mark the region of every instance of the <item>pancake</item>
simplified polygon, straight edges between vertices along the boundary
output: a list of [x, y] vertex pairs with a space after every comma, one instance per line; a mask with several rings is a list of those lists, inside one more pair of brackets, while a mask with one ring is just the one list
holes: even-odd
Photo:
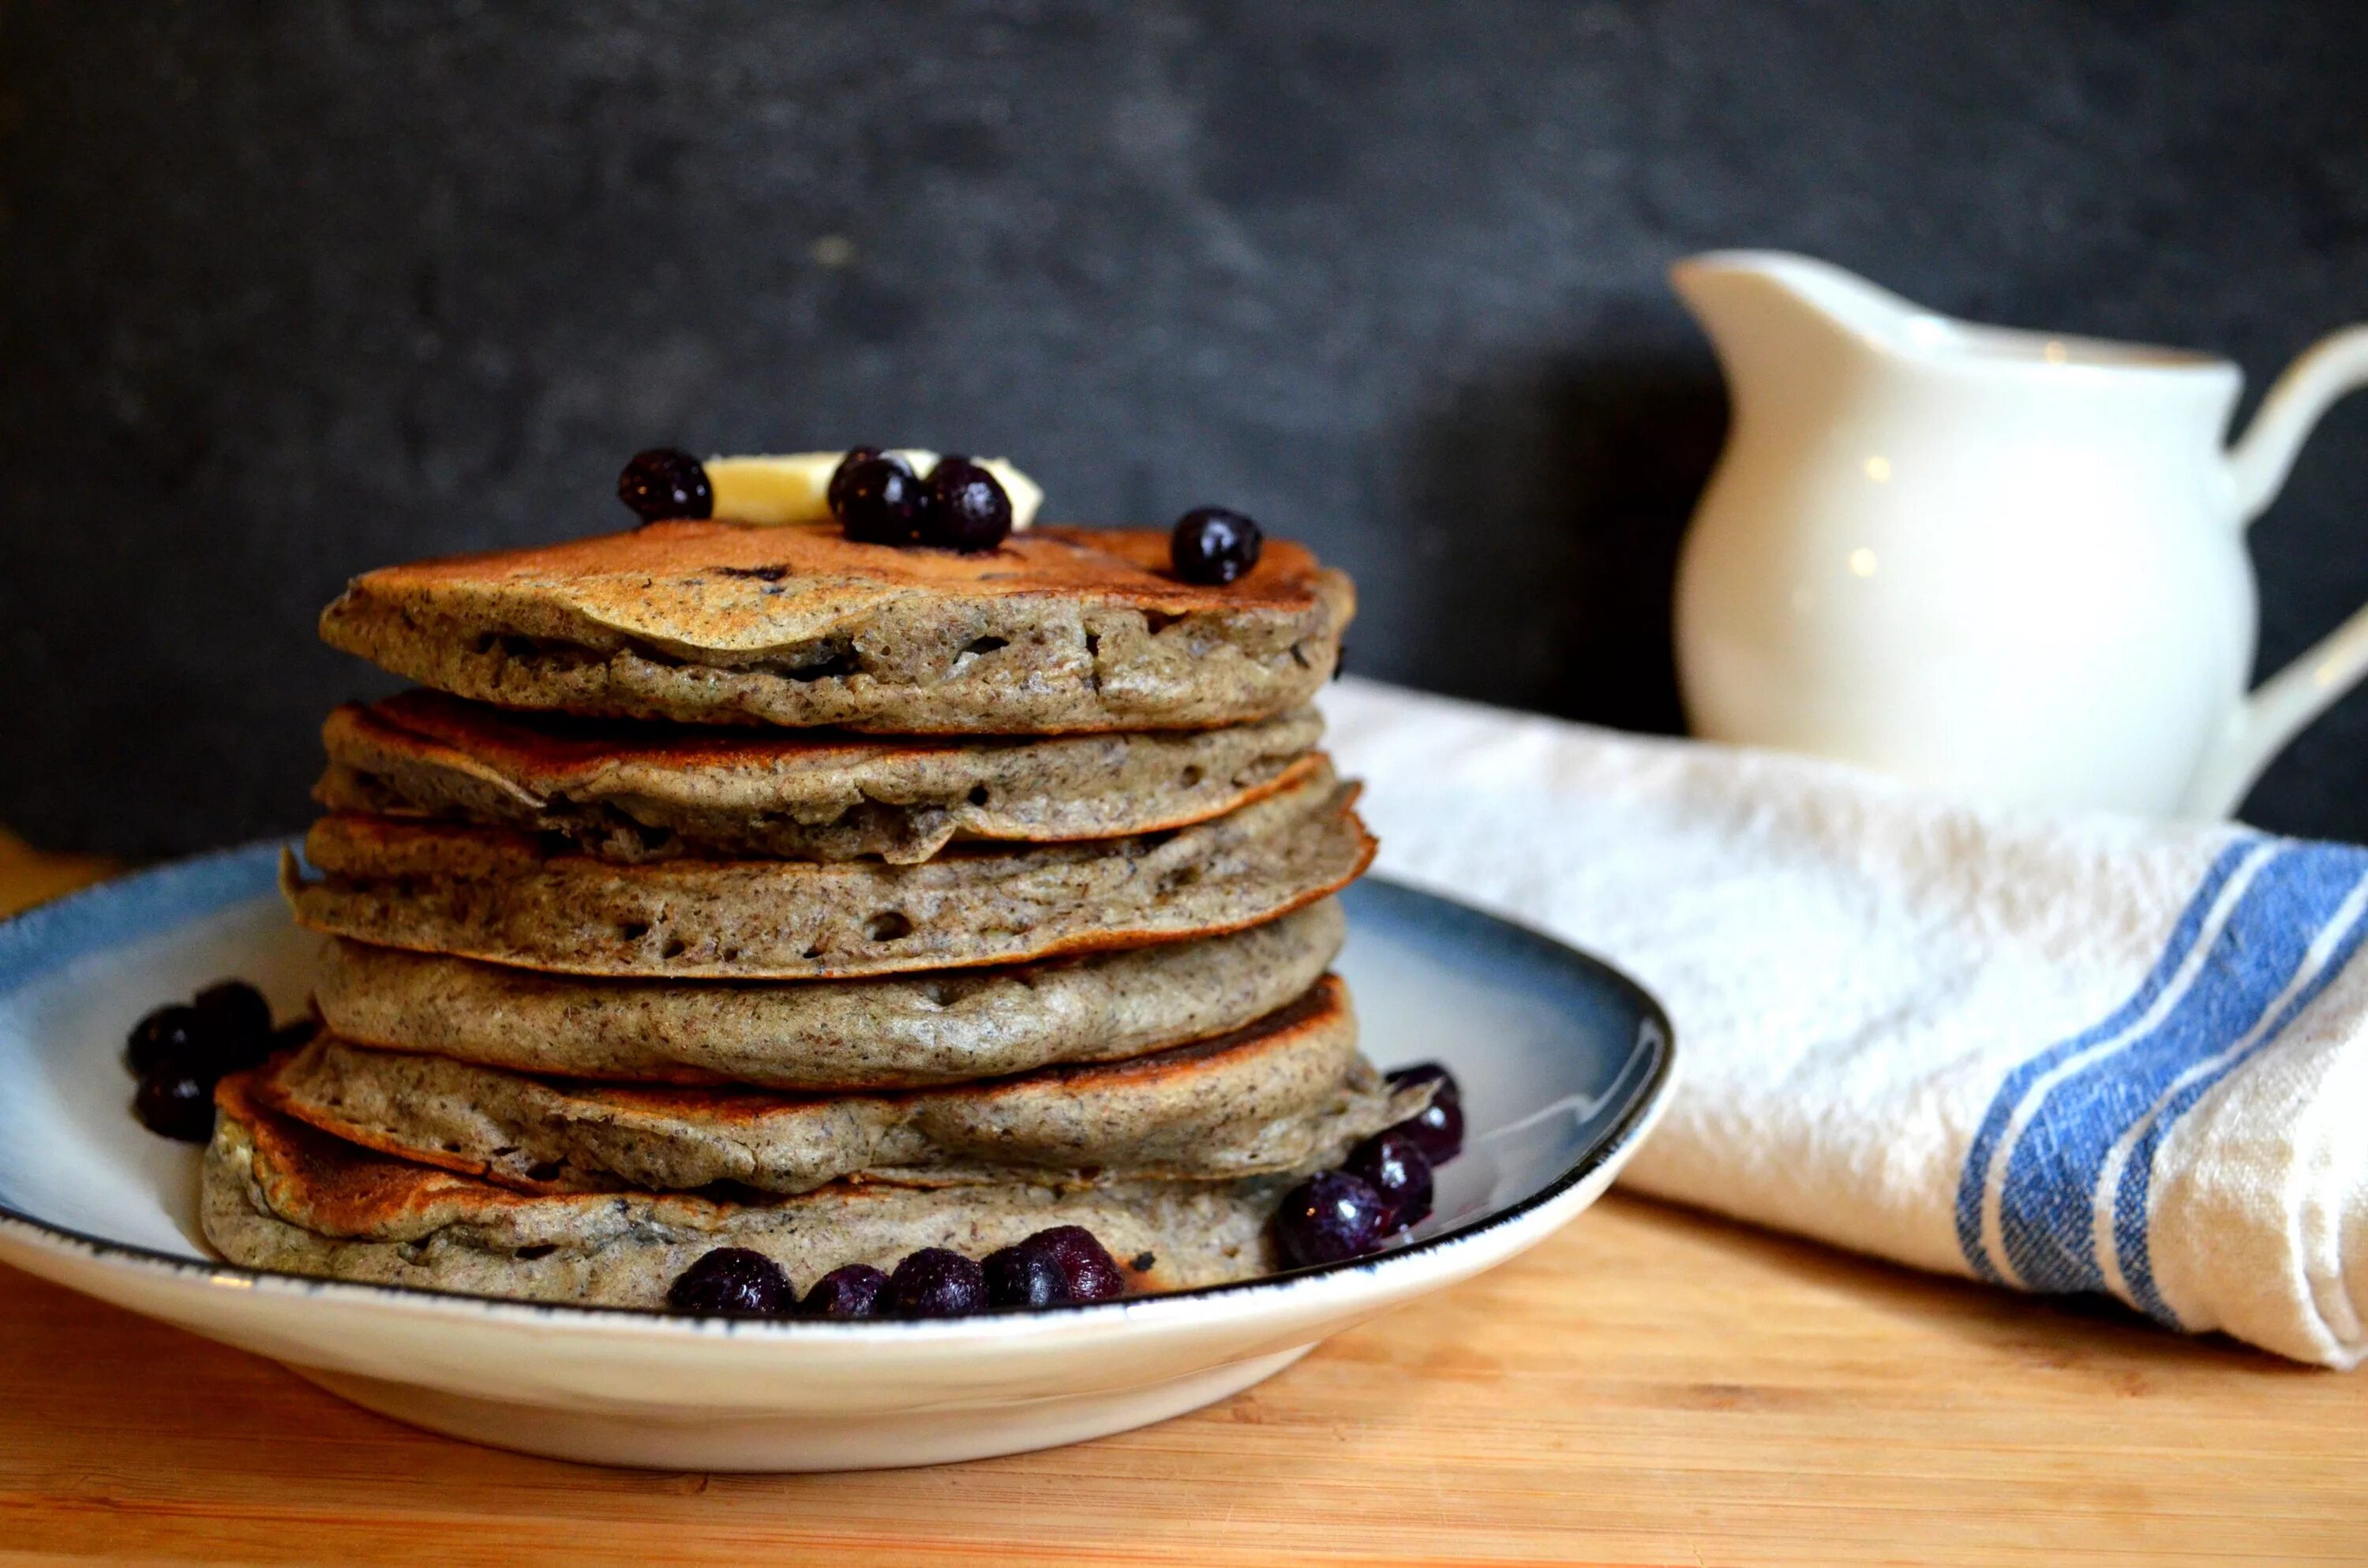
[[741, 1203], [684, 1194], [521, 1194], [473, 1177], [370, 1153], [268, 1110], [242, 1074], [218, 1085], [216, 1131], [203, 1160], [199, 1219], [206, 1239], [231, 1263], [290, 1273], [549, 1302], [659, 1308], [675, 1276], [713, 1246], [754, 1248], [781, 1264], [802, 1293], [831, 1268], [856, 1262], [886, 1268], [921, 1246], [945, 1246], [976, 1258], [1051, 1225], [1079, 1224], [1093, 1232], [1144, 1290], [1176, 1289], [1252, 1278], [1278, 1267], [1265, 1227], [1287, 1187], [1287, 1177], [1235, 1182], [1112, 1184], [1077, 1188], [1018, 1183], [943, 1189], [842, 1183], [800, 1196]]
[[1346, 924], [1337, 901], [1327, 899], [1271, 922], [1227, 935], [1030, 965], [936, 975], [786, 984], [622, 980], [564, 976], [340, 940], [330, 945], [313, 995], [328, 1028], [347, 1040], [547, 1074], [666, 1085], [749, 1084], [780, 1089], [894, 1088], [1004, 1075], [1056, 1062], [1117, 1060], [1225, 1032], [1275, 1011], [1312, 986], [1341, 949]]
[[330, 765], [314, 796], [333, 812], [433, 816], [560, 835], [584, 852], [627, 863], [688, 853], [840, 860], [874, 856], [900, 865], [926, 860], [954, 839], [1065, 843], [1167, 830], [1225, 813], [1311, 773], [1323, 722], [1312, 709], [1219, 730], [1053, 737], [875, 741], [832, 735], [718, 730], [513, 714], [422, 690], [371, 704], [339, 707], [323, 728]]
[[768, 1193], [798, 1194], [846, 1177], [928, 1187], [1020, 1180], [1216, 1179], [1331, 1168], [1360, 1140], [1418, 1113], [1427, 1102], [1419, 1087], [1396, 1096], [1356, 1051], [1356, 1025], [1341, 983], [1329, 976], [1305, 997], [1243, 1031], [1117, 1063], [1049, 1068], [1010, 1078], [894, 1095], [793, 1096], [758, 1090], [626, 1087], [537, 1077], [429, 1056], [364, 1049], [325, 1035], [272, 1062], [257, 1076], [256, 1094], [274, 1108], [348, 1142], [530, 1191], [697, 1189], [726, 1182]]
[[1186, 585], [1169, 573], [1165, 532], [1039, 528], [979, 554], [856, 543], [828, 523], [758, 528], [714, 521], [673, 521], [553, 546], [391, 566], [356, 578], [320, 619], [326, 642], [430, 687], [504, 706], [600, 716], [846, 728], [899, 733], [1010, 733], [1215, 726], [1271, 717], [1305, 705], [1332, 672], [1355, 599], [1349, 581], [1288, 540], [1268, 541], [1258, 565], [1228, 586]]
[[820, 979], [1013, 962], [1221, 933], [1269, 920], [1338, 890], [1364, 870], [1375, 846], [1351, 809], [1356, 790], [1338, 783], [1326, 765], [1304, 780], [1222, 817], [1169, 833], [1075, 845], [952, 850], [921, 865], [675, 859], [627, 866], [545, 849], [536, 838], [504, 831], [345, 815], [322, 818], [308, 835], [305, 853], [325, 880], [305, 883], [287, 866], [286, 891], [302, 925], [364, 941], [566, 972], [723, 979]]

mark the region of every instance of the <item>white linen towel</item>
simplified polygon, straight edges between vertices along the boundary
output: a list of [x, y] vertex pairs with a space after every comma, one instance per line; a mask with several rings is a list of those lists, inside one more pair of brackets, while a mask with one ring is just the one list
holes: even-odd
[[2351, 961], [2368, 931], [2368, 849], [2273, 838], [2239, 827], [1984, 810], [1816, 759], [1607, 732], [1348, 679], [1325, 697], [1334, 755], [1368, 786], [1361, 808], [1382, 841], [1379, 870], [1515, 918], [1610, 958], [1659, 994], [1677, 1028], [1679, 1081], [1667, 1119], [1622, 1178], [1638, 1189], [1923, 1267], [2042, 1291], [2107, 1291], [2169, 1326], [2226, 1332], [2299, 1359], [2348, 1368], [2362, 1358], [2368, 1286], [2368, 961]]

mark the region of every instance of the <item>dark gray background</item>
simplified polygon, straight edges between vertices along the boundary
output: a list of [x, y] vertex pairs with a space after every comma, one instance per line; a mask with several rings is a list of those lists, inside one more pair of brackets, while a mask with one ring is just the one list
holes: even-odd
[[[196, 847], [302, 822], [322, 710], [384, 682], [312, 640], [316, 608], [367, 565], [464, 546], [541, 540], [623, 523], [609, 487], [633, 449], [798, 449], [871, 440], [1011, 454], [1046, 483], [1063, 517], [1157, 522], [1203, 500], [1238, 505], [1349, 567], [1363, 589], [1351, 660], [1363, 672], [1632, 727], [1677, 723], [1665, 608], [1676, 534], [1721, 437], [1723, 400], [1706, 348], [1664, 289], [1664, 267], [1692, 249], [1755, 243], [1823, 253], [1941, 309], [2019, 324], [2168, 341], [2232, 354], [2258, 383], [2316, 334], [2368, 310], [2368, 6], [2326, 4], [0, 4], [0, 821], [43, 843], [141, 853]], [[2254, 542], [2266, 586], [2265, 662], [2283, 661], [2368, 596], [2368, 399], [2332, 417]], [[2353, 699], [2288, 756], [2249, 813], [2278, 828], [2368, 837], [2368, 701]]]

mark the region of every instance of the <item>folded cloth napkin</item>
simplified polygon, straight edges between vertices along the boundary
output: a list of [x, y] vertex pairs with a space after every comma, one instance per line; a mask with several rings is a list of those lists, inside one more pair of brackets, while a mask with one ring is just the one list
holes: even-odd
[[2368, 926], [2368, 849], [2273, 838], [2240, 827], [1984, 809], [1816, 759], [1605, 732], [1350, 679], [1326, 694], [1333, 752], [1369, 788], [1361, 807], [1383, 841], [1379, 869], [1552, 932], [1621, 964], [1661, 997], [1677, 1028], [1679, 1080], [1667, 1119], [1622, 1178], [1641, 1190], [1919, 1266], [2044, 1292], [2106, 1291], [2171, 1327], [2226, 1332], [2295, 1358], [2350, 1368], [2368, 1347], [2368, 962], [2353, 962]]

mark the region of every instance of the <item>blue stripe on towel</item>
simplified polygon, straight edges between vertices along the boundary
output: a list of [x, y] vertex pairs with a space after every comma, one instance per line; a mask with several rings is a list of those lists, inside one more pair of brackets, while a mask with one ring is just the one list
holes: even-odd
[[[2354, 866], [2354, 901], [2340, 926], [2326, 930], [2327, 948], [2316, 971], [2296, 976], [2302, 983], [2255, 1038], [2222, 1060], [2206, 1062], [2185, 1082], [2176, 1085], [2135, 1138], [2113, 1194], [2113, 1235], [2130, 1301], [2157, 1320], [2178, 1328], [2180, 1321], [2161, 1294], [2153, 1276], [2148, 1224], [2154, 1157], [2165, 1137], [2211, 1088], [2277, 1040], [2290, 1024], [2341, 973], [2368, 937], [2368, 922], [2356, 899], [2361, 868]], [[2362, 858], [2358, 851], [2318, 851], [2357, 861]]]
[[2254, 881], [2212, 948], [2193, 985], [2153, 1030], [2051, 1086], [2009, 1159], [2000, 1210], [2000, 1235], [2014, 1273], [2031, 1289], [2054, 1291], [2099, 1290], [2106, 1284], [2095, 1244], [2095, 1192], [2112, 1148], [2191, 1065], [2232, 1045], [2248, 1032], [2288, 986], [2307, 950], [2358, 878], [2354, 869], [2340, 871], [2297, 847], [2279, 851]]
[[2258, 842], [2239, 840], [2218, 855], [2176, 926], [2160, 959], [2132, 997], [2103, 1022], [2032, 1057], [2010, 1072], [2003, 1082], [1976, 1132], [1962, 1175], [1956, 1207], [1956, 1223], [1961, 1250], [1976, 1275], [1994, 1283], [2008, 1282], [1983, 1245], [1981, 1220], [1988, 1173], [2015, 1110], [2038, 1079], [2064, 1062], [2129, 1029], [2154, 1006], [2186, 961], [2221, 893], [2245, 860], [2260, 849]]
[[[1961, 1248], [1977, 1274], [2046, 1291], [2096, 1290], [2109, 1283], [2096, 1246], [2099, 1204], [2111, 1203], [2114, 1251], [2134, 1302], [2167, 1322], [2177, 1323], [2155, 1288], [2145, 1238], [2152, 1160], [2163, 1137], [2214, 1083], [2275, 1039], [2354, 955], [2368, 926], [2348, 900], [2368, 876], [2368, 851], [2251, 840], [2234, 844], [2216, 859], [2139, 991], [2106, 1021], [2032, 1058], [2007, 1075], [1987, 1113], [1961, 1176], [1956, 1215]], [[1983, 1238], [1983, 1205], [2000, 1160], [2006, 1161], [1997, 1218], [2004, 1258], [1994, 1256]], [[2112, 1194], [2098, 1191], [2117, 1142], [2136, 1134]], [[2198, 945], [2232, 892], [2236, 903], [2190, 974]]]

